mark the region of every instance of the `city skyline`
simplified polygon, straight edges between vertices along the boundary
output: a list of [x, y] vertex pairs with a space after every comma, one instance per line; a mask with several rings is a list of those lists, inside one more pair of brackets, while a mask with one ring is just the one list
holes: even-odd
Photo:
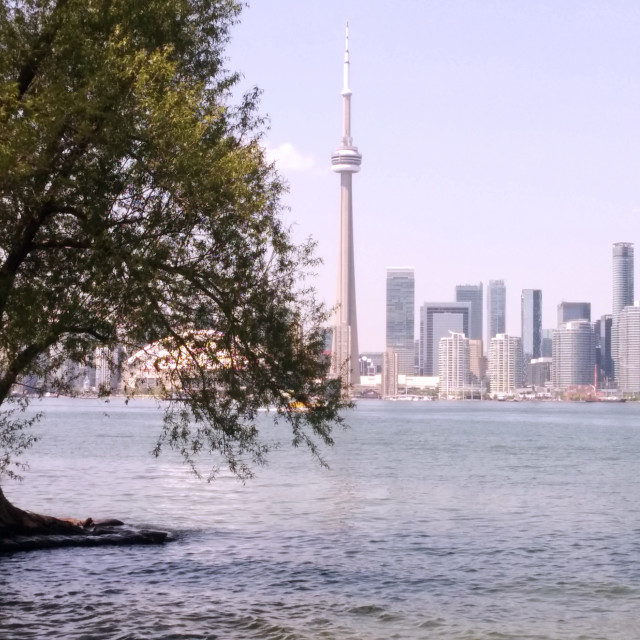
[[286, 0], [250, 5], [232, 33], [228, 67], [244, 73], [243, 88], [262, 87], [262, 112], [270, 115], [271, 128], [263, 142], [290, 185], [287, 218], [299, 239], [314, 236], [322, 260], [316, 284], [320, 298], [334, 305], [337, 257], [335, 212], [338, 198], [327, 158], [341, 120], [333, 98], [340, 87], [335, 71], [342, 45], [344, 23], [348, 19], [358, 73], [354, 79], [354, 135], [367, 154], [367, 170], [359, 177], [355, 201], [355, 263], [358, 307], [368, 311], [359, 317], [360, 351], [382, 351], [385, 337], [385, 270], [398, 263], [415, 267], [415, 301], [451, 299], [454, 285], [504, 278], [507, 289], [507, 333], [520, 333], [520, 291], [533, 288], [543, 290], [543, 327], [553, 328], [557, 305], [564, 300], [591, 301], [593, 319], [611, 312], [611, 245], [638, 240], [636, 217], [640, 211], [640, 92], [635, 61], [640, 57], [637, 8], [633, 2], [617, 2], [614, 10], [600, 3], [569, 0], [560, 7], [549, 0], [527, 5], [492, 2], [431, 4], [403, 3], [398, 12], [362, 1], [329, 0], [321, 6], [305, 6]]

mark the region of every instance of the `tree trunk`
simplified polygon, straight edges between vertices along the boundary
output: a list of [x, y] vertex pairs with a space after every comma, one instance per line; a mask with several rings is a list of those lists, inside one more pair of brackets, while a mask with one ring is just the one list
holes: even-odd
[[0, 486], [0, 537], [11, 537], [29, 535], [79, 534], [84, 532], [83, 521], [72, 519], [62, 519], [35, 514], [20, 509], [11, 504], [4, 495]]

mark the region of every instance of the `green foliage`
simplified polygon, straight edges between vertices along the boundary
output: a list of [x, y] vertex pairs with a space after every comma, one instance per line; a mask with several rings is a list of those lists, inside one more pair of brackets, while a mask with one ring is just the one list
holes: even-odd
[[[307, 444], [316, 455], [318, 442], [329, 443], [343, 403], [338, 382], [329, 380], [322, 355], [325, 312], [304, 280], [315, 268], [312, 243], [295, 247], [281, 219], [280, 197], [285, 187], [259, 145], [263, 123], [256, 111], [258, 90], [246, 94], [237, 106], [230, 105], [230, 92], [238, 77], [224, 68], [223, 50], [240, 5], [230, 0], [3, 0], [0, 4], [0, 405], [20, 375], [52, 376], [68, 360], [84, 363], [97, 346], [123, 346], [129, 355], [150, 344], [161, 344], [167, 354], [181, 353], [181, 361], [156, 359], [152, 365], [163, 373], [162, 395], [171, 400], [159, 447], [166, 443], [178, 448], [191, 464], [199, 451], [210, 451], [242, 477], [250, 475], [251, 465], [263, 461], [266, 448], [255, 423], [258, 408], [269, 406], [292, 424], [294, 445]], [[303, 404], [307, 411], [293, 411], [291, 402]]]
[[34, 444], [37, 438], [25, 430], [39, 420], [40, 414], [23, 417], [28, 403], [23, 399], [13, 399], [11, 407], [0, 410], [0, 476], [5, 475], [10, 478], [21, 479], [19, 473], [27, 468], [26, 463], [19, 458], [20, 454]]

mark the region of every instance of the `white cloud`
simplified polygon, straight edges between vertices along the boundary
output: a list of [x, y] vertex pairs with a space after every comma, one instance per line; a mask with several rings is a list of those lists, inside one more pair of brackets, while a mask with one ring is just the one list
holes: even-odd
[[286, 142], [276, 147], [271, 147], [267, 146], [266, 150], [267, 158], [270, 162], [275, 162], [279, 171], [305, 171], [314, 167], [315, 163], [313, 156], [309, 155], [305, 155], [296, 150], [291, 143]]

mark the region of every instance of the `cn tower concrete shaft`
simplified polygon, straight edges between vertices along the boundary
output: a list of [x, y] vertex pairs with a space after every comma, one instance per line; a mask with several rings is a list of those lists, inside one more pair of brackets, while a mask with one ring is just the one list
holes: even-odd
[[352, 174], [360, 170], [362, 157], [353, 143], [351, 135], [351, 101], [349, 49], [347, 24], [344, 66], [343, 109], [343, 133], [341, 143], [332, 155], [332, 170], [341, 175], [341, 200], [340, 245], [338, 271], [338, 286], [335, 323], [333, 329], [332, 354], [332, 373], [337, 376], [341, 376], [346, 384], [354, 385], [360, 382], [356, 303], [353, 231]]

